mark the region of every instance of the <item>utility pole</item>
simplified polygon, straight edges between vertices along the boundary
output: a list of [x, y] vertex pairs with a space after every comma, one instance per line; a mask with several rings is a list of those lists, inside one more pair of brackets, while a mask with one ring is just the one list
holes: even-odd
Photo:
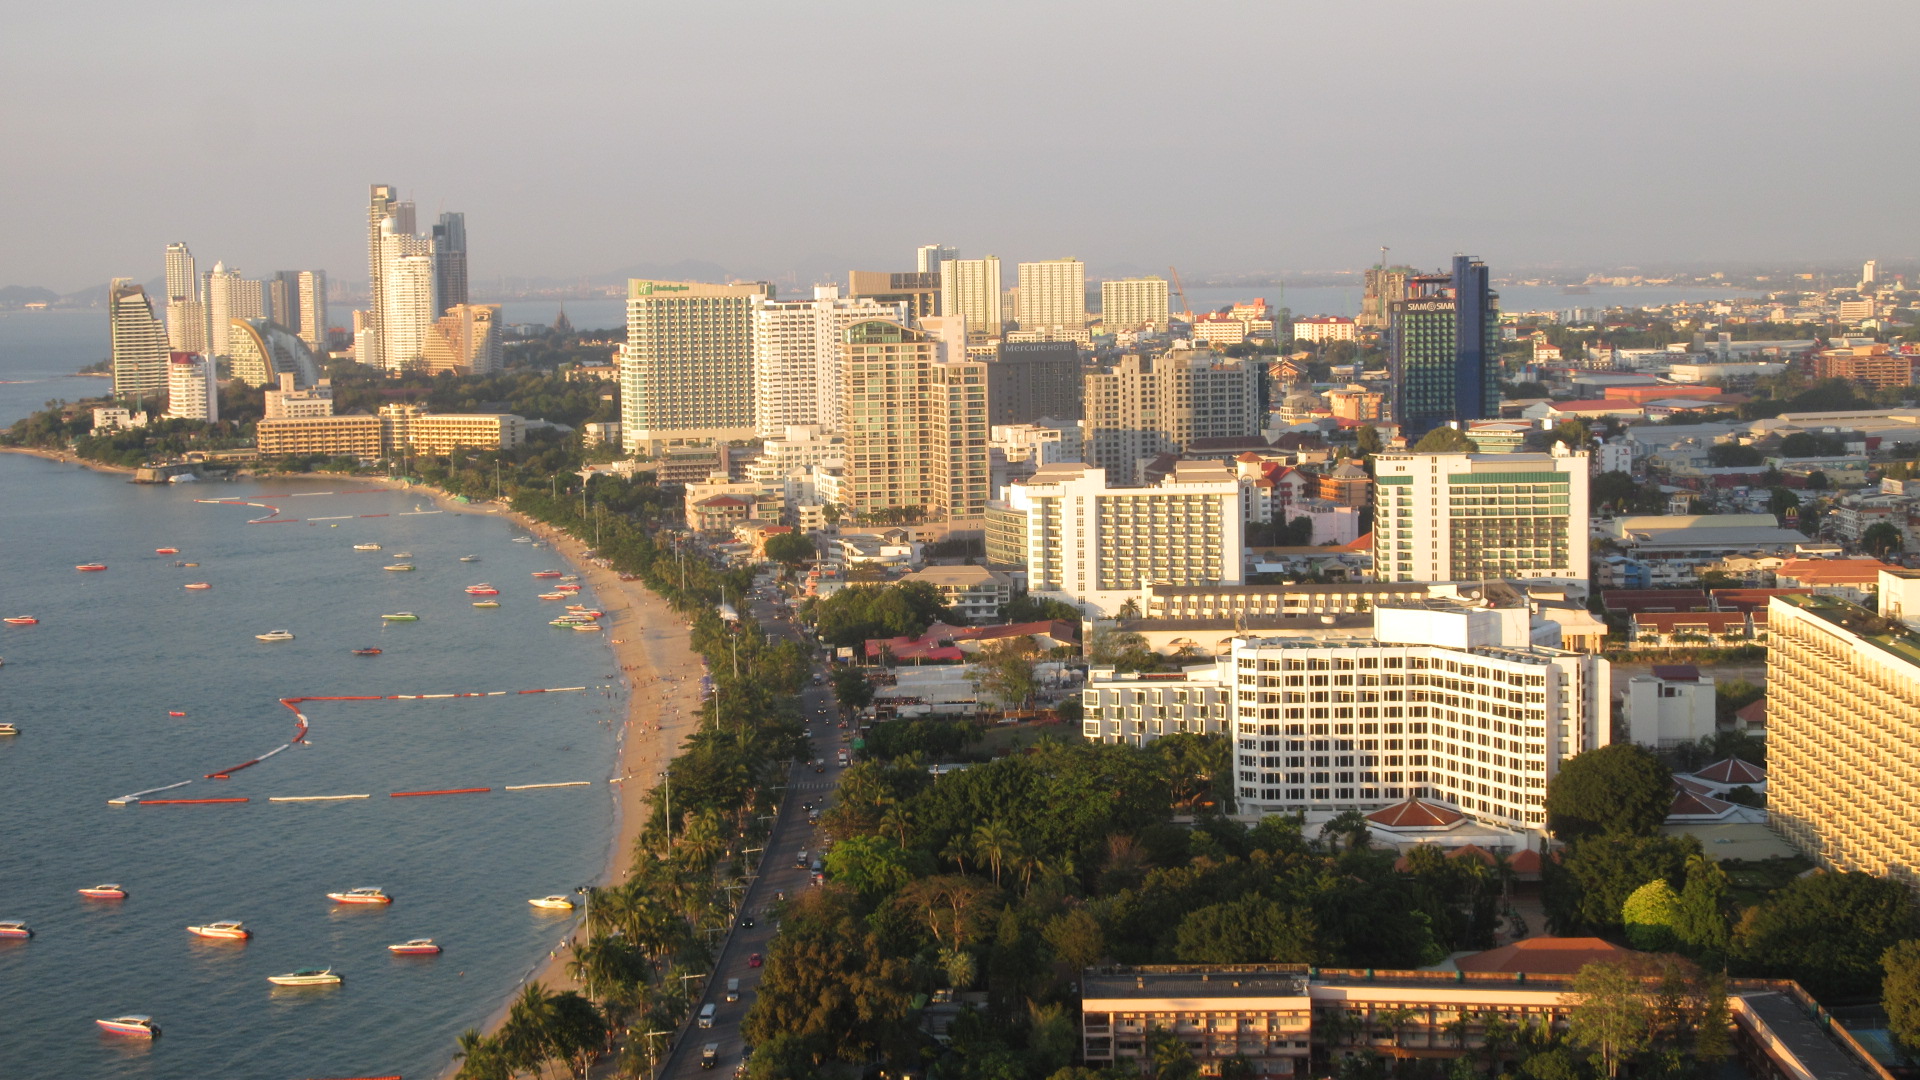
[[671, 791], [671, 781], [670, 770], [661, 772], [659, 776], [664, 780], [664, 813], [668, 847], [670, 851], [672, 846]]

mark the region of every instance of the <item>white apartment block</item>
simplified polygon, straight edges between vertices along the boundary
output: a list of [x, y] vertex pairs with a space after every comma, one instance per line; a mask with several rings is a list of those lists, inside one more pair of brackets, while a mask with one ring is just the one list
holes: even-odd
[[381, 225], [383, 309], [380, 314], [381, 356], [385, 369], [391, 371], [411, 370], [424, 364], [425, 343], [437, 316], [435, 310], [435, 276], [430, 241], [425, 236], [396, 231], [390, 218]]
[[754, 435], [753, 404], [752, 308], [756, 299], [770, 294], [764, 283], [715, 284], [634, 279], [629, 282], [627, 346], [619, 360], [623, 442], [628, 452], [653, 453], [672, 445], [702, 445], [748, 439]]
[[1336, 316], [1297, 317], [1292, 324], [1293, 340], [1319, 343], [1356, 340], [1357, 332], [1355, 320]]
[[1526, 608], [1497, 609], [1434, 601], [1423, 604], [1377, 608], [1373, 639], [1336, 641], [1243, 637], [1234, 642], [1236, 788], [1242, 813], [1373, 811], [1413, 797], [1443, 803], [1484, 824], [1515, 832], [1545, 833], [1545, 789], [1568, 757], [1609, 743], [1609, 663], [1594, 656], [1532, 645]]
[[168, 365], [168, 404], [166, 417], [214, 422], [218, 420], [218, 395], [214, 360], [196, 353], [172, 353]]
[[1087, 321], [1085, 297], [1085, 264], [1077, 258], [1018, 263], [1018, 320], [1021, 331], [1083, 331]]
[[299, 271], [297, 288], [300, 317], [300, 326], [287, 328], [296, 331], [316, 354], [325, 356], [329, 350], [326, 276], [324, 271]]
[[834, 432], [844, 430], [845, 420], [841, 340], [847, 327], [857, 322], [878, 319], [907, 322], [906, 303], [885, 304], [868, 298], [843, 298], [837, 286], [816, 286], [809, 301], [776, 301], [759, 296], [752, 304], [753, 423], [757, 436], [772, 439], [791, 426], [815, 425]]
[[170, 352], [166, 330], [156, 316], [143, 287], [127, 278], [112, 279], [109, 291], [109, 328], [114, 397], [124, 398], [156, 394], [167, 387]]
[[814, 466], [844, 463], [846, 451], [845, 439], [838, 435], [829, 435], [821, 425], [789, 425], [777, 437], [764, 439], [760, 454], [747, 465], [747, 474], [764, 496], [780, 496], [789, 508], [822, 502], [811, 482]]
[[1233, 729], [1234, 668], [1230, 658], [1221, 658], [1213, 663], [1170, 673], [1117, 673], [1111, 668], [1091, 668], [1083, 693], [1083, 736], [1090, 741], [1143, 746], [1163, 736], [1175, 734], [1230, 734]]
[[277, 388], [267, 390], [264, 395], [264, 419], [308, 419], [318, 417], [329, 417], [333, 415], [333, 397], [330, 380], [321, 379], [308, 390], [296, 389], [296, 374], [282, 371], [277, 374]]
[[969, 335], [987, 338], [999, 338], [1003, 327], [1003, 296], [1000, 259], [991, 255], [981, 259], [945, 259], [940, 263], [941, 283], [941, 316], [963, 318]]
[[1588, 454], [1556, 444], [1553, 454], [1387, 453], [1375, 457], [1374, 573], [1383, 581], [1478, 581], [1490, 579], [1548, 580], [1584, 593], [1588, 586]]
[[1164, 331], [1167, 327], [1170, 312], [1168, 282], [1158, 277], [1109, 280], [1101, 282], [1101, 319], [1103, 331], [1110, 332], [1145, 329]]
[[1106, 470], [1119, 483], [1136, 481], [1140, 463], [1162, 453], [1182, 451], [1196, 439], [1252, 436], [1261, 430], [1260, 385], [1263, 368], [1255, 363], [1229, 359], [1209, 351], [1177, 350], [1155, 357], [1126, 354], [1111, 367], [1086, 374], [1084, 384], [1083, 459]]
[[1239, 484], [1230, 470], [1215, 462], [1180, 462], [1170, 476], [1154, 487], [1109, 487], [1104, 470], [1086, 465], [1066, 464], [1047, 467], [1008, 488], [1008, 509], [1025, 515], [1029, 592], [1081, 606], [1092, 617], [1111, 617], [1149, 581], [1176, 584], [1237, 584], [1243, 581], [1244, 526], [1239, 509]]

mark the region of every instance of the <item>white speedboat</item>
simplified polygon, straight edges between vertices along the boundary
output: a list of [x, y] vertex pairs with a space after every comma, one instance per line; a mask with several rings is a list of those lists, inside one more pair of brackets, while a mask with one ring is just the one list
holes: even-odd
[[190, 933], [203, 938], [230, 940], [245, 940], [251, 938], [251, 931], [247, 930], [239, 920], [220, 920], [203, 925], [191, 925], [187, 927]]
[[126, 899], [128, 895], [127, 890], [121, 885], [113, 883], [108, 883], [77, 889], [79, 895], [93, 899], [111, 899], [115, 900]]
[[270, 983], [281, 986], [310, 986], [339, 985], [344, 979], [330, 968], [319, 969], [305, 968], [289, 973], [267, 977]]
[[476, 554], [461, 556], [459, 561], [467, 563], [477, 562], [480, 561], [480, 557]]
[[282, 629], [255, 635], [257, 640], [265, 642], [291, 641], [296, 638], [292, 632]]
[[344, 891], [326, 893], [328, 898], [338, 903], [347, 904], [391, 904], [392, 898], [386, 895], [381, 887], [360, 887]]
[[528, 901], [530, 905], [540, 908], [547, 909], [570, 910], [575, 906], [572, 900], [568, 896], [556, 894], [540, 898], [532, 899]]
[[0, 736], [11, 736], [19, 734], [19, 729], [17, 725], [10, 722], [0, 723]]
[[430, 955], [439, 954], [443, 949], [430, 938], [411, 939], [406, 942], [387, 946], [388, 951], [397, 955]]
[[368, 543], [366, 544], [357, 544], [353, 546], [353, 550], [360, 551], [377, 551], [382, 550], [382, 545], [375, 543]]
[[142, 1038], [151, 1038], [159, 1036], [161, 1032], [150, 1016], [134, 1014], [107, 1019], [96, 1019], [96, 1025], [108, 1032]]

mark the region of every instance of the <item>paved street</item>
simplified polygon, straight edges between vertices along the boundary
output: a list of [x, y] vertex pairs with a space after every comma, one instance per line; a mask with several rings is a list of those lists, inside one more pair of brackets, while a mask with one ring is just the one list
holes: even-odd
[[[710, 983], [694, 1007], [695, 1017], [706, 1003], [714, 1004], [715, 1013], [710, 1030], [698, 1028], [697, 1020], [674, 1048], [662, 1074], [671, 1080], [694, 1080], [703, 1076], [730, 1075], [742, 1060], [741, 1022], [752, 1000], [763, 969], [749, 965], [752, 954], [766, 955], [775, 930], [769, 909], [777, 906], [776, 895], [792, 897], [811, 886], [810, 870], [796, 861], [803, 848], [809, 862], [819, 854], [816, 828], [808, 824], [805, 802], [824, 807], [842, 770], [836, 765], [836, 751], [841, 745], [830, 687], [816, 685], [802, 693], [802, 708], [815, 751], [826, 770], [817, 774], [812, 766], [802, 761], [792, 770], [774, 831], [762, 856], [761, 870], [740, 909], [742, 922], [750, 918], [754, 926], [737, 925], [722, 949]], [[803, 640], [789, 619], [774, 619], [776, 606], [757, 594], [751, 602], [752, 614], [774, 639]], [[718, 1046], [711, 1073], [702, 1068], [702, 1048], [710, 1043]], [[739, 979], [739, 1000], [726, 1002], [729, 979]]]

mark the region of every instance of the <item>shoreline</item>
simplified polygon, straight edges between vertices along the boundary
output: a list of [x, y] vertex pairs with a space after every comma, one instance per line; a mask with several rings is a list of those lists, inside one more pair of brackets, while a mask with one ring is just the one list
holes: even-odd
[[[624, 880], [633, 864], [635, 841], [646, 821], [646, 799], [653, 781], [697, 727], [701, 658], [691, 648], [683, 618], [640, 581], [622, 581], [615, 572], [586, 557], [587, 546], [562, 531], [534, 521], [498, 503], [462, 503], [436, 487], [384, 478], [365, 478], [388, 489], [426, 494], [440, 510], [500, 517], [548, 545], [581, 575], [599, 609], [605, 611], [606, 641], [617, 662], [629, 696], [626, 713], [615, 739], [615, 833], [595, 885], [608, 885]], [[579, 988], [566, 971], [571, 945], [585, 930], [578, 915], [565, 938], [512, 987], [504, 989], [500, 1002], [476, 1028], [491, 1036], [503, 1025], [514, 998], [525, 985], [537, 981], [554, 991]], [[450, 1078], [459, 1066], [452, 1061], [441, 1075]]]
[[136, 469], [96, 462], [73, 455], [31, 447], [0, 446], [0, 452], [20, 454], [37, 457], [50, 462], [73, 465], [94, 471], [131, 476], [135, 473]]

